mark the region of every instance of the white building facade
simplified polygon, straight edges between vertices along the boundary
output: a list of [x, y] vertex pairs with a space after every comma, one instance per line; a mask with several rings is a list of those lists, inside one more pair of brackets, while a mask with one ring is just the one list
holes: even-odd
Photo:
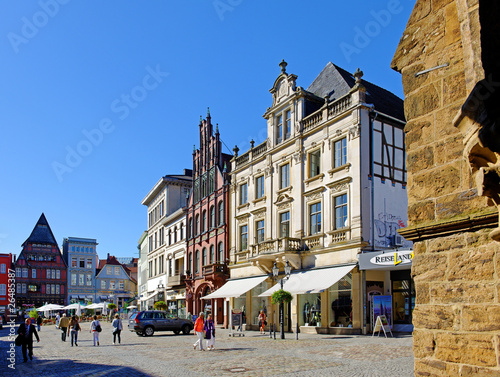
[[[170, 301], [176, 301], [176, 307], [185, 303], [185, 289], [182, 285], [180, 276], [184, 274], [185, 243], [186, 231], [185, 214], [182, 209], [186, 207], [186, 199], [192, 186], [191, 170], [185, 169], [183, 175], [168, 175], [161, 178], [143, 200], [142, 204], [148, 207], [147, 266], [147, 286], [140, 294], [140, 302], [141, 308], [152, 309], [155, 301], [168, 301], [166, 294], [170, 295]], [[176, 272], [178, 277], [178, 284], [174, 284]], [[177, 258], [177, 265], [179, 269], [175, 269], [175, 258]], [[180, 244], [184, 245], [181, 252], [178, 247]]]
[[[363, 73], [359, 70], [353, 75], [329, 62], [307, 90], [296, 85], [297, 76], [286, 72], [286, 64], [283, 60], [280, 74], [271, 89], [272, 105], [264, 114], [267, 124], [267, 140], [238, 156], [232, 159], [230, 217], [231, 225], [230, 280], [226, 285], [226, 299], [230, 300], [232, 308], [243, 310], [247, 328], [258, 328], [258, 312], [265, 310], [271, 323], [278, 327], [278, 308], [271, 304], [270, 296], [280, 285], [271, 277], [274, 264], [283, 272], [286, 263], [292, 266], [292, 273], [284, 288], [292, 293], [294, 298], [284, 311], [284, 331], [295, 331], [298, 325], [303, 332], [341, 333], [360, 333], [370, 327], [370, 320], [367, 287], [373, 285], [383, 294], [391, 292], [390, 271], [359, 271], [357, 264], [359, 254], [366, 251], [389, 250], [412, 245], [397, 235], [397, 229], [406, 226], [407, 209], [403, 101], [388, 91], [361, 79]], [[227, 295], [231, 285], [240, 288]]]

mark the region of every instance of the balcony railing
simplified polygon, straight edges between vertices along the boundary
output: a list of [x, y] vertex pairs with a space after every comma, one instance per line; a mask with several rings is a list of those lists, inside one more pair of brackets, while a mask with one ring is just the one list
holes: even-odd
[[254, 257], [260, 255], [267, 254], [271, 254], [279, 252], [290, 251], [300, 251], [302, 248], [302, 243], [301, 239], [293, 238], [282, 238], [278, 239], [270, 240], [255, 244], [250, 246], [250, 257]]
[[328, 105], [328, 118], [330, 118], [342, 112], [351, 106], [351, 95], [349, 94], [343, 97], [342, 97]]
[[174, 286], [184, 284], [185, 282], [185, 275], [175, 275], [173, 276], [169, 276], [167, 280], [167, 284], [170, 286]]
[[305, 243], [308, 249], [310, 250], [318, 248], [323, 247], [323, 243], [324, 235], [320, 234], [321, 235], [311, 236], [306, 238]]
[[218, 273], [225, 274], [227, 273], [227, 266], [221, 263], [216, 263], [208, 265], [202, 267], [202, 272], [204, 276]]
[[302, 119], [301, 123], [302, 125], [302, 131], [306, 131], [313, 128], [322, 121], [323, 117], [323, 114], [321, 110], [318, 111]]

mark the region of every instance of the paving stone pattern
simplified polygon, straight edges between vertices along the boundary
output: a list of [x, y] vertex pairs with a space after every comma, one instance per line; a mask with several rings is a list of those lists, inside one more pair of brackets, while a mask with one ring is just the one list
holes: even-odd
[[196, 339], [194, 335], [184, 336], [167, 332], [155, 333], [153, 337], [140, 337], [126, 329], [122, 333], [122, 345], [113, 345], [110, 323], [104, 323], [99, 347], [93, 347], [92, 336], [88, 331], [89, 323], [83, 323], [77, 347], [71, 347], [69, 340], [61, 342], [60, 331], [53, 326], [44, 326], [40, 332], [41, 342], [34, 346], [34, 360], [23, 364], [20, 346], [16, 348], [16, 370], [8, 369], [8, 328], [0, 329], [0, 376], [40, 376], [49, 377], [72, 376], [197, 376], [339, 376], [369, 376], [400, 377], [413, 375], [412, 336], [390, 338], [365, 336], [299, 335], [299, 340], [295, 340], [295, 334], [286, 334], [287, 340], [272, 339], [249, 330], [244, 337], [228, 337], [228, 330], [217, 329], [216, 349], [212, 351], [194, 351], [192, 346]]

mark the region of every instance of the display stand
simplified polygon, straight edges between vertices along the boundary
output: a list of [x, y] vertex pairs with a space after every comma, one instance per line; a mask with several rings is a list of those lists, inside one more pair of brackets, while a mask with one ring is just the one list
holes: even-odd
[[388, 323], [387, 319], [384, 314], [380, 316], [377, 316], [374, 327], [372, 337], [374, 336], [375, 332], [379, 331], [378, 332], [378, 337], [380, 334], [380, 330], [383, 330], [385, 336], [387, 339], [387, 332], [388, 330], [393, 338], [393, 333], [392, 333], [390, 325]]
[[[243, 332], [243, 323], [242, 319], [243, 315], [242, 311], [237, 309], [233, 309], [231, 313], [231, 320], [229, 336], [231, 337], [238, 336], [246, 336]], [[235, 331], [233, 327], [237, 327]]]

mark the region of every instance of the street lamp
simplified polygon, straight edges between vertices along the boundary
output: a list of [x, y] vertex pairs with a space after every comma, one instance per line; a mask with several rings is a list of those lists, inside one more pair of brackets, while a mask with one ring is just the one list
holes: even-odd
[[165, 287], [164, 286], [162, 282], [163, 281], [160, 281], [157, 288], [159, 292], [159, 297], [161, 301], [163, 298], [163, 291]]
[[[280, 337], [281, 339], [285, 339], [284, 330], [284, 306], [283, 302], [280, 302], [279, 308], [280, 324]], [[281, 291], [283, 288], [284, 281], [288, 280], [290, 276], [291, 271], [291, 267], [288, 261], [287, 260], [284, 268], [285, 272], [285, 276], [280, 280]], [[280, 272], [276, 262], [275, 261], [272, 271], [273, 271], [273, 275], [276, 279], [279, 275], [279, 271]]]

